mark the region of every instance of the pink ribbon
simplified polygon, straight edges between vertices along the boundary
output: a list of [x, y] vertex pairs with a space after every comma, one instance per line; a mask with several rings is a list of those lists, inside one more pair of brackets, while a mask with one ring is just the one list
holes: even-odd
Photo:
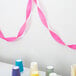
[[28, 2], [26, 10], [26, 19], [24, 23], [20, 29], [17, 36], [15, 37], [5, 37], [0, 29], [0, 38], [1, 38], [9, 42], [15, 41], [17, 39], [22, 36], [24, 32], [26, 29], [26, 24], [29, 17], [31, 13], [32, 7], [32, 0], [28, 0]]
[[[33, 0], [35, 3], [37, 8], [40, 19], [43, 25], [46, 27], [50, 34], [53, 38], [54, 40], [60, 44], [68, 47], [72, 49], [76, 49], [76, 44], [68, 45], [66, 45], [64, 41], [53, 31], [49, 29], [47, 22], [47, 21], [44, 14], [38, 5], [37, 0]], [[1, 38], [9, 42], [15, 41], [17, 39], [22, 36], [26, 29], [27, 20], [29, 19], [31, 13], [32, 7], [32, 0], [27, 0], [29, 1], [28, 2], [26, 10], [26, 19], [24, 23], [20, 29], [17, 36], [15, 37], [5, 37], [0, 29], [0, 38]]]
[[54, 40], [60, 44], [61, 44], [68, 47], [72, 49], [76, 49], [76, 44], [68, 45], [67, 46], [64, 42], [56, 33], [49, 29], [47, 22], [47, 21], [44, 14], [40, 8], [39, 7], [37, 3], [37, 0], [34, 0], [35, 4], [36, 4], [39, 16], [41, 20], [41, 21], [46, 28], [47, 28]]

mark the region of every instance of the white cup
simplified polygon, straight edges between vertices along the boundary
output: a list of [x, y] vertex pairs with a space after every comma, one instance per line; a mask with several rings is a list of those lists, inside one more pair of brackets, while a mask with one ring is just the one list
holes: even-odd
[[50, 73], [49, 76], [57, 76], [57, 74], [55, 73]]
[[36, 62], [32, 62], [30, 66], [30, 74], [33, 74], [31, 73], [35, 71], [38, 72], [38, 63]]
[[55, 73], [50, 73], [49, 76], [62, 76]]
[[71, 76], [76, 76], [76, 64], [73, 64], [71, 67]]

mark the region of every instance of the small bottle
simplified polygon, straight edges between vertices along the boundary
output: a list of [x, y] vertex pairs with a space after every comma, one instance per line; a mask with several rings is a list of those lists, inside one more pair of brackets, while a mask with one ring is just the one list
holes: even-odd
[[52, 66], [47, 66], [46, 69], [46, 76], [49, 76], [49, 74], [54, 72], [54, 67]]

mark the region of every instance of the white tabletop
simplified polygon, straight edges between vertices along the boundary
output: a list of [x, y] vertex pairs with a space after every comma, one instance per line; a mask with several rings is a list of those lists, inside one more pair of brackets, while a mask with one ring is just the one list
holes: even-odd
[[[12, 76], [12, 67], [13, 65], [1, 62], [0, 63], [0, 76]], [[29, 69], [24, 67], [24, 72], [20, 74], [22, 75], [20, 76], [30, 76], [30, 70]], [[40, 76], [45, 76], [45, 72], [41, 71], [39, 71]]]

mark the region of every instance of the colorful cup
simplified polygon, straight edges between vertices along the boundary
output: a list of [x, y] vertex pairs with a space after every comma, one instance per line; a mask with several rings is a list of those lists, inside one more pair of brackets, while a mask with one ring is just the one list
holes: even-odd
[[38, 71], [33, 71], [31, 75], [32, 76], [39, 76], [39, 75]]
[[14, 66], [12, 70], [12, 76], [20, 76], [20, 71], [18, 66]]
[[32, 62], [30, 67], [32, 71], [38, 71], [38, 63], [36, 62]]
[[54, 72], [54, 67], [52, 66], [47, 66], [46, 71], [46, 76], [49, 76], [49, 74]]
[[21, 59], [17, 59], [19, 60], [16, 60], [15, 65], [19, 67], [21, 73], [22, 71], [23, 73], [24, 68], [23, 70], [23, 63]]

